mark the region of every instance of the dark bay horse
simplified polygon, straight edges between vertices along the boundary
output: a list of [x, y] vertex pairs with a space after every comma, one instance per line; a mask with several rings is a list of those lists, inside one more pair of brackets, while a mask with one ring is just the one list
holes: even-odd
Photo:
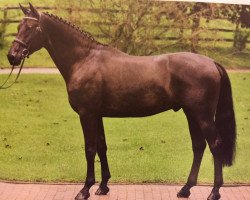
[[31, 4], [29, 9], [20, 6], [25, 15], [18, 27], [18, 33], [8, 54], [9, 64], [18, 65], [27, 56], [44, 47], [49, 53], [65, 80], [69, 101], [73, 110], [79, 114], [83, 130], [85, 142], [85, 151], [87, 163], [87, 173], [84, 187], [75, 198], [77, 200], [86, 199], [90, 197], [89, 189], [95, 184], [94, 159], [97, 152], [101, 162], [102, 181], [95, 195], [106, 195], [110, 189], [106, 185], [111, 178], [106, 153], [107, 149], [102, 117], [143, 117], [153, 115], [171, 109], [177, 111], [182, 108], [188, 120], [194, 158], [187, 184], [178, 192], [177, 197], [190, 197], [190, 188], [196, 185], [199, 169], [207, 142], [214, 159], [214, 185], [208, 199], [215, 200], [220, 198], [219, 190], [223, 183], [222, 166], [231, 166], [234, 158], [236, 135], [236, 128], [230, 81], [225, 69], [213, 60], [204, 56], [185, 52], [153, 56], [131, 56], [107, 45], [102, 44], [94, 40], [92, 36], [58, 17], [47, 13], [39, 13]]

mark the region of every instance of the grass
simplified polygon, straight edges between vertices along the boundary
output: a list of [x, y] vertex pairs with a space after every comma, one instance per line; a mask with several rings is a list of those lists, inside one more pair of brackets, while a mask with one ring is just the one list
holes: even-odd
[[[58, 75], [22, 75], [18, 84], [7, 90], [0, 90], [0, 98], [1, 102], [0, 113], [0, 179], [11, 180], [59, 182], [67, 181], [80, 182], [84, 180], [86, 171], [86, 164], [84, 154], [84, 142], [78, 117], [71, 109], [68, 103], [63, 79]], [[112, 175], [111, 182], [149, 182], [184, 183], [189, 172], [192, 160], [191, 142], [188, 131], [187, 123], [182, 111], [177, 112], [169, 111], [151, 117], [115, 119], [105, 118], [104, 122], [108, 147], [108, 158]], [[232, 168], [225, 168], [224, 172], [225, 183], [250, 183], [250, 173], [249, 169], [250, 161], [249, 154], [250, 150], [249, 117], [250, 110], [249, 97], [250, 74], [242, 74], [238, 73], [230, 75], [232, 81], [238, 129], [238, 142], [236, 162]], [[207, 149], [202, 164], [199, 179], [201, 183], [213, 183], [213, 167], [211, 155]], [[96, 157], [96, 178], [100, 181], [100, 163]], [[0, 82], [4, 80], [5, 75], [0, 75]]]

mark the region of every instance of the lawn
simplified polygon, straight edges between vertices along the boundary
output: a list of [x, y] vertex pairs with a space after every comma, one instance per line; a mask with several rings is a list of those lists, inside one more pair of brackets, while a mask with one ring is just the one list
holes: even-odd
[[[68, 103], [63, 79], [58, 75], [22, 75], [18, 84], [7, 90], [0, 90], [0, 175], [0, 179], [11, 180], [56, 182], [68, 181], [73, 182], [81, 182], [85, 179], [86, 167], [84, 152], [84, 142], [78, 117], [71, 109]], [[112, 175], [111, 182], [150, 182], [181, 183], [185, 182], [190, 169], [192, 158], [191, 142], [188, 131], [187, 123], [182, 111], [177, 112], [169, 111], [150, 117], [142, 118], [104, 119], [108, 150], [108, 158]], [[238, 129], [238, 141], [236, 163], [232, 168], [225, 168], [224, 172], [225, 183], [250, 183], [250, 173], [249, 169], [250, 161], [249, 155], [250, 149], [250, 129], [249, 116], [250, 110], [249, 97], [250, 74], [235, 73], [230, 75], [232, 81]], [[213, 183], [213, 167], [211, 154], [206, 150], [201, 169], [199, 181], [203, 183]], [[100, 163], [96, 156], [96, 179], [100, 181]], [[5, 75], [0, 75], [0, 82], [4, 80]]]

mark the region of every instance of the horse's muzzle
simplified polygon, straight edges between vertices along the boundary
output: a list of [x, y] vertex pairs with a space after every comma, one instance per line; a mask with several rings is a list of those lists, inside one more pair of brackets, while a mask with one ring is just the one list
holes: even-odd
[[7, 56], [8, 59], [10, 64], [15, 66], [20, 64], [22, 60], [22, 57], [21, 56], [17, 56], [16, 54], [16, 56], [10, 53], [8, 53]]

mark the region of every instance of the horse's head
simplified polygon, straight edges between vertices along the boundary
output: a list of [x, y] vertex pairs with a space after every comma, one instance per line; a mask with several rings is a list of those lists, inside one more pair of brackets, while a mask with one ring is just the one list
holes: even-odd
[[41, 32], [40, 21], [40, 14], [30, 3], [30, 9], [24, 8], [21, 4], [20, 7], [21, 9], [25, 15], [20, 23], [18, 27], [18, 32], [16, 38], [15, 38], [9, 51], [7, 56], [9, 61], [11, 65], [19, 65], [24, 58], [27, 57], [34, 52], [42, 48], [43, 44], [43, 40]]

